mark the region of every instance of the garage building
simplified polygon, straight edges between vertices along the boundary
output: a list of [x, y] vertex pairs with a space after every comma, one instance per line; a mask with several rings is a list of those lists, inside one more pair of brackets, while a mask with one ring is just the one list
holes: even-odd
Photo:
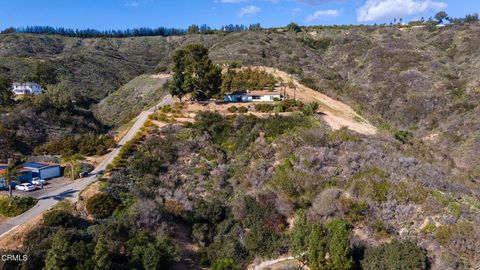
[[28, 162], [23, 165], [23, 168], [30, 170], [32, 172], [32, 176], [33, 178], [37, 177], [41, 179], [46, 180], [53, 178], [60, 177], [61, 175], [61, 170], [60, 165], [56, 164], [45, 163], [29, 162]]

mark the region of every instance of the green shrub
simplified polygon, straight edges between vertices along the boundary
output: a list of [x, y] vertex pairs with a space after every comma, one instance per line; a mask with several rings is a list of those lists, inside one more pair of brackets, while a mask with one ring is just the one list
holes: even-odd
[[364, 202], [358, 202], [350, 198], [343, 197], [342, 196], [340, 201], [342, 205], [342, 206], [346, 211], [347, 215], [346, 219], [350, 222], [357, 222], [363, 219], [369, 207], [367, 203], [363, 201]]
[[168, 69], [168, 67], [166, 66], [158, 66], [155, 68], [155, 72], [158, 73], [162, 73], [167, 71]]
[[453, 234], [452, 229], [450, 226], [441, 226], [435, 229], [435, 237], [438, 242], [442, 245], [447, 245], [451, 239]]
[[333, 142], [334, 143], [344, 142], [351, 141], [355, 142], [359, 140], [359, 136], [352, 132], [347, 129], [349, 128], [344, 127], [343, 128], [333, 131], [329, 134], [329, 141]]
[[11, 198], [4, 196], [0, 196], [0, 214], [7, 217], [12, 217], [17, 216], [25, 212], [35, 205], [36, 204], [38, 200], [34, 198], [30, 197], [15, 197]]
[[292, 22], [287, 25], [286, 29], [291, 32], [297, 33], [302, 31], [299, 25], [293, 22]]
[[64, 210], [50, 210], [44, 214], [43, 219], [44, 224], [47, 226], [55, 227], [60, 226], [68, 227], [74, 224], [74, 219], [72, 214]]
[[222, 117], [220, 114], [211, 112], [200, 112], [195, 118], [194, 128], [195, 128], [202, 133], [207, 132], [211, 136], [213, 140], [216, 144], [220, 145], [228, 139], [230, 131], [230, 127], [228, 122], [226, 118]]
[[396, 140], [400, 141], [402, 144], [406, 144], [410, 142], [413, 137], [413, 134], [411, 132], [407, 131], [401, 131], [403, 130], [395, 132], [394, 136]]
[[274, 111], [275, 107], [273, 104], [267, 103], [258, 103], [254, 105], [256, 111], [259, 112], [265, 113], [272, 112]]
[[428, 234], [435, 232], [437, 228], [435, 224], [431, 223], [430, 223], [426, 225], [422, 230], [423, 233]]
[[387, 227], [385, 223], [381, 220], [377, 219], [371, 225], [372, 228], [374, 233], [375, 233], [377, 238], [380, 237], [388, 237], [389, 235], [387, 231]]
[[230, 69], [222, 75], [222, 84], [221, 89], [222, 93], [226, 93], [234, 91], [261, 90], [259, 89], [273, 89], [277, 81], [274, 76], [264, 71], [248, 68], [237, 72], [237, 71]]
[[382, 269], [401, 270], [405, 269], [414, 270], [420, 270], [427, 269], [427, 258], [425, 252], [418, 247], [415, 243], [409, 242], [402, 242], [394, 241], [394, 242], [377, 247], [368, 248], [366, 249], [364, 258], [361, 263], [363, 270], [375, 270]]
[[306, 128], [312, 125], [310, 118], [304, 116], [300, 114], [295, 114], [288, 116], [282, 116], [278, 115], [272, 116], [266, 119], [265, 118], [264, 129], [267, 140], [271, 142], [279, 136], [284, 134], [294, 129], [302, 127]]
[[304, 113], [306, 115], [312, 115], [318, 110], [319, 106], [320, 105], [316, 102], [313, 102], [306, 104], [303, 106], [301, 108], [302, 113]]
[[94, 195], [86, 201], [86, 206], [88, 213], [98, 219], [101, 219], [109, 217], [119, 205], [118, 201], [110, 195], [105, 193], [100, 193]]
[[102, 155], [108, 152], [109, 149], [115, 147], [115, 141], [113, 137], [106, 135], [102, 135], [98, 136], [92, 133], [75, 136], [68, 136], [61, 140], [55, 140], [41, 146], [36, 147], [33, 151], [36, 154], [45, 154], [60, 155], [68, 157], [73, 155], [78, 154], [86, 156], [97, 155]]
[[247, 196], [244, 198], [245, 208], [247, 211], [246, 216], [242, 221], [244, 226], [248, 227], [249, 231], [245, 238], [245, 248], [254, 254], [267, 257], [272, 256], [284, 248], [284, 242], [282, 238], [282, 234], [280, 232], [285, 226], [286, 221], [283, 216], [279, 215], [276, 211], [275, 207], [272, 202], [264, 202], [261, 204], [251, 197]]
[[130, 266], [129, 269], [169, 269], [172, 265], [180, 260], [178, 247], [174, 244], [168, 236], [162, 235], [156, 238], [154, 238], [145, 232], [139, 232], [133, 237], [126, 241], [125, 246], [130, 255], [129, 262]]
[[314, 90], [319, 90], [317, 84], [317, 79], [313, 78], [315, 77], [307, 76], [303, 76], [305, 77], [301, 78], [300, 83], [305, 86]]
[[232, 106], [228, 107], [227, 111], [231, 113], [234, 113], [238, 111], [238, 108], [235, 106]]
[[294, 179], [300, 173], [294, 170], [293, 162], [299, 158], [293, 156], [288, 158], [281, 164], [275, 167], [274, 172], [270, 184], [277, 190], [286, 197], [287, 200], [294, 202], [299, 200], [299, 196], [301, 191]]
[[171, 105], [168, 104], [168, 105], [163, 106], [161, 109], [161, 111], [165, 113], [169, 113], [172, 112], [173, 109]]
[[311, 270], [332, 269], [345, 270], [352, 269], [354, 265], [352, 254], [352, 250], [350, 246], [351, 225], [343, 220], [337, 219], [330, 221], [325, 225], [308, 221], [304, 211], [300, 210], [296, 216], [293, 228], [290, 235], [290, 248], [296, 256], [306, 251], [306, 262]]
[[243, 114], [248, 112], [248, 108], [247, 108], [243, 106], [242, 106], [238, 108], [238, 112]]
[[217, 260], [212, 266], [211, 269], [214, 270], [232, 270], [239, 269], [239, 267], [235, 264], [234, 260], [230, 259], [219, 259], [221, 260]]
[[387, 179], [388, 179], [388, 175], [381, 169], [377, 167], [373, 167], [364, 171], [360, 172], [353, 176], [352, 180], [354, 192], [359, 196], [365, 198], [369, 198], [377, 202], [384, 202], [388, 199], [388, 195], [390, 191], [390, 184]]
[[391, 126], [390, 123], [389, 123], [385, 121], [383, 122], [381, 122], [379, 126], [379, 129], [382, 130], [389, 131], [391, 130]]

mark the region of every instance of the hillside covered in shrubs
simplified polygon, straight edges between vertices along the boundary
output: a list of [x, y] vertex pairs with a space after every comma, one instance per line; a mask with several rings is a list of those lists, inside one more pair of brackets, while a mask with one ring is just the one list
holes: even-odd
[[[205, 112], [199, 114], [192, 124], [170, 124], [160, 129], [154, 125], [147, 125], [142, 136], [125, 150], [121, 162], [110, 168], [110, 176], [102, 181], [101, 193], [86, 199], [86, 212], [71, 209], [44, 217], [44, 225], [28, 234], [25, 250], [40, 266], [77, 268], [85, 264], [103, 264], [116, 268], [122, 265], [139, 269], [150, 269], [149, 255], [157, 259], [150, 263], [180, 264], [188, 269], [226, 264], [232, 269], [244, 269], [256, 258], [274, 258], [288, 253], [295, 254], [312, 269], [463, 269], [478, 265], [478, 228], [474, 224], [479, 223], [478, 192], [469, 188], [470, 183], [452, 182], [452, 172], [430, 154], [433, 150], [417, 142], [405, 144], [387, 135], [364, 136], [344, 129], [331, 131], [314, 115], [298, 112], [288, 116], [273, 116], [265, 118], [239, 114], [225, 117], [216, 113]], [[193, 253], [183, 249], [189, 245], [197, 247]], [[63, 261], [56, 259], [55, 254], [64, 254]], [[80, 245], [82, 254], [74, 252]]]
[[[480, 26], [476, 23], [466, 23], [439, 28], [433, 27], [414, 28], [391, 26], [326, 27], [309, 27], [296, 30], [268, 29], [233, 33], [193, 34], [175, 37], [97, 38], [79, 38], [50, 35], [18, 34], [0, 34], [0, 75], [11, 80], [20, 80], [38, 73], [38, 61], [46, 61], [39, 69], [54, 72], [53, 81], [47, 76], [45, 82], [62, 86], [67, 99], [71, 100], [79, 110], [56, 113], [80, 119], [87, 117], [89, 124], [79, 124], [80, 128], [91, 127], [92, 118], [86, 115], [94, 105], [129, 81], [141, 74], [168, 71], [171, 66], [171, 56], [175, 50], [188, 44], [200, 43], [209, 48], [211, 58], [217, 63], [233, 63], [237, 66], [254, 65], [271, 66], [288, 72], [300, 78], [302, 83], [347, 103], [376, 125], [390, 132], [404, 129], [439, 150], [439, 158], [445, 158], [461, 168], [466, 178], [480, 174], [473, 164], [478, 164], [478, 120], [479, 78], [478, 69], [475, 65], [480, 57], [477, 48]], [[79, 128], [69, 124], [63, 125], [47, 117], [45, 122], [50, 129], [25, 132], [22, 127], [27, 126], [26, 118], [18, 129], [7, 123], [20, 121], [10, 121], [3, 113], [2, 126], [16, 131], [17, 141], [37, 144], [55, 137], [64, 136]], [[104, 118], [117, 114], [104, 102], [106, 110], [96, 105], [96, 111]], [[31, 106], [20, 106], [14, 114], [18, 117], [31, 110]], [[110, 126], [124, 120], [122, 116], [106, 122]], [[37, 118], [40, 113], [36, 112], [27, 117]], [[121, 95], [130, 100], [136, 95]], [[132, 116], [134, 112], [118, 114]], [[93, 128], [102, 132], [98, 126]], [[58, 129], [66, 131], [59, 134]], [[96, 131], [89, 128], [86, 132]]]
[[[473, 269], [479, 265], [480, 221], [480, 106], [480, 49], [480, 24], [468, 23], [441, 27], [427, 26], [416, 28], [391, 26], [319, 27], [256, 30], [233, 33], [193, 34], [176, 37], [94, 38], [85, 39], [52, 35], [0, 34], [0, 75], [9, 80], [19, 80], [27, 74], [55, 73], [54, 77], [36, 76], [45, 81], [47, 93], [36, 98], [13, 101], [9, 98], [0, 100], [0, 140], [6, 147], [2, 148], [2, 158], [17, 150], [26, 153], [46, 151], [59, 154], [68, 146], [50, 141], [67, 139], [80, 151], [91, 154], [96, 146], [113, 145], [109, 137], [104, 135], [113, 127], [126, 122], [145, 105], [135, 104], [138, 98], [163, 96], [163, 88], [146, 89], [146, 95], [138, 95], [137, 87], [121, 86], [144, 73], [168, 72], [172, 69], [171, 56], [176, 49], [198, 42], [207, 47], [214, 63], [233, 68], [244, 66], [270, 66], [287, 72], [307, 86], [347, 103], [379, 129], [378, 135], [365, 136], [343, 129], [331, 131], [313, 111], [313, 107], [289, 104], [296, 108], [289, 116], [274, 115], [284, 106], [258, 105], [257, 111], [273, 112], [267, 119], [244, 114], [236, 107], [228, 110], [239, 115], [224, 116], [211, 112], [200, 113], [191, 124], [175, 124], [175, 119], [167, 119], [170, 124], [160, 129], [151, 122], [145, 133], [121, 151], [121, 156], [109, 170], [110, 175], [102, 180], [101, 194], [87, 202], [84, 210], [63, 208], [45, 217], [41, 228], [28, 234], [23, 250], [30, 258], [25, 267], [33, 263], [50, 268], [120, 268], [151, 269], [178, 264], [188, 268], [244, 269], [256, 258], [268, 259], [292, 253], [312, 269]], [[223, 91], [229, 91], [249, 83], [249, 71], [242, 74], [227, 73]], [[276, 82], [266, 76], [259, 87], [267, 89]], [[119, 111], [117, 104], [125, 104], [125, 111]]]

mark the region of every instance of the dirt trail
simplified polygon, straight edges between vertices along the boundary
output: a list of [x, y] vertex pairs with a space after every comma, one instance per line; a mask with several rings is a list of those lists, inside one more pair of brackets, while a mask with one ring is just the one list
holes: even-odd
[[362, 134], [369, 135], [374, 135], [377, 131], [375, 127], [371, 125], [368, 121], [356, 113], [351, 107], [344, 103], [331, 98], [319, 92], [302, 85], [296, 80], [290, 77], [290, 75], [286, 73], [270, 67], [257, 66], [251, 68], [262, 70], [267, 72], [282, 80], [285, 83], [292, 82], [296, 85], [296, 89], [286, 87], [287, 96], [292, 97], [295, 95], [297, 99], [303, 102], [310, 102], [317, 101], [320, 105], [319, 111], [324, 114], [322, 117], [331, 128], [335, 130], [345, 127]]

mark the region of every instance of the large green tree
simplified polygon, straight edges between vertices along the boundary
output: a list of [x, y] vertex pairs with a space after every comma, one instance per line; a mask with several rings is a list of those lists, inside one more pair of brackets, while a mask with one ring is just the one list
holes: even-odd
[[127, 251], [130, 255], [130, 263], [132, 267], [138, 269], [143, 267], [143, 269], [167, 269], [176, 262], [179, 261], [178, 251], [176, 246], [171, 242], [170, 238], [162, 235], [156, 238], [154, 238], [144, 232], [140, 232], [132, 238], [126, 242]]
[[290, 235], [290, 247], [292, 250], [294, 255], [297, 256], [301, 255], [306, 250], [308, 245], [308, 241], [307, 237], [309, 236], [310, 229], [310, 225], [308, 222], [304, 211], [300, 210], [296, 215], [293, 229]]
[[300, 27], [297, 23], [292, 22], [287, 25], [287, 30], [293, 32], [297, 33], [302, 31]]
[[190, 34], [195, 34], [199, 33], [200, 30], [198, 25], [193, 24], [189, 26], [187, 31], [189, 35]]
[[350, 244], [349, 240], [351, 231], [350, 225], [342, 220], [334, 220], [329, 223], [326, 226], [329, 232], [329, 241], [330, 269], [339, 270], [348, 270], [353, 268], [354, 264], [351, 252]]
[[106, 270], [111, 269], [111, 262], [110, 253], [106, 242], [104, 238], [100, 237], [97, 242], [94, 250], [94, 254], [95, 270]]
[[183, 48], [176, 51], [172, 58], [174, 65], [173, 69], [174, 73], [173, 79], [170, 88], [170, 93], [174, 96], [181, 98], [189, 92], [194, 100], [204, 100], [212, 97], [216, 95], [220, 92], [221, 80], [221, 69], [210, 60], [208, 54], [208, 49], [199, 44], [190, 44]]
[[33, 73], [29, 79], [36, 82], [40, 84], [44, 87], [51, 84], [55, 84], [57, 82], [56, 77], [56, 72], [54, 68], [48, 63], [44, 61], [37, 61], [34, 69]]
[[439, 23], [443, 23], [443, 20], [448, 19], [448, 15], [445, 11], [441, 11], [437, 13], [434, 17], [438, 22]]
[[45, 262], [45, 267], [44, 269], [48, 270], [69, 269], [70, 263], [69, 265], [70, 258], [69, 254], [70, 254], [69, 240], [64, 230], [59, 230], [54, 236], [52, 241], [52, 245], [50, 249], [47, 254]]
[[327, 233], [324, 227], [320, 224], [313, 224], [310, 232], [309, 239], [307, 256], [308, 262], [310, 269], [315, 270], [327, 269], [326, 260], [326, 255], [328, 250], [327, 241]]

